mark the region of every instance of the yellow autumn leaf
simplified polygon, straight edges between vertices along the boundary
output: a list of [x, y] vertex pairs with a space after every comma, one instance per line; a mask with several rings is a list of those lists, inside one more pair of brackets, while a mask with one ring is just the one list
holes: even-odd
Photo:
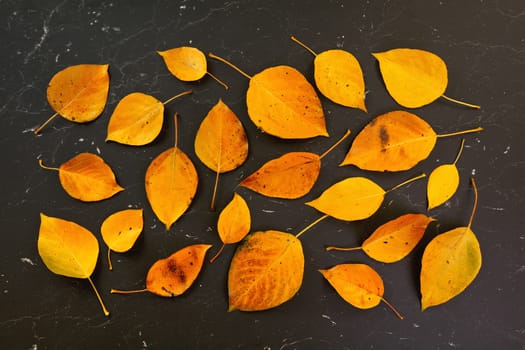
[[59, 168], [48, 167], [43, 164], [42, 160], [39, 160], [39, 164], [43, 169], [58, 171], [60, 182], [65, 191], [72, 197], [81, 201], [90, 202], [103, 200], [111, 197], [124, 189], [116, 181], [115, 175], [109, 165], [100, 157], [94, 154], [88, 153], [80, 153], [61, 165]]
[[108, 247], [108, 261], [109, 269], [112, 270], [112, 265], [110, 257], [111, 250], [122, 253], [127, 251], [132, 248], [143, 229], [143, 209], [126, 209], [114, 213], [107, 217], [103, 222], [101, 226], [101, 234], [104, 241]]
[[448, 74], [445, 62], [437, 55], [431, 52], [419, 49], [403, 48], [399, 48], [383, 52], [371, 54], [378, 60], [380, 69], [384, 82], [389, 93], [396, 102], [405, 107], [410, 108], [417, 108], [428, 104], [441, 97], [456, 103], [473, 108], [479, 108], [479, 106], [470, 104], [453, 99], [446, 96], [444, 94], [448, 84]]
[[137, 290], [127, 290], [111, 289], [111, 293], [116, 294], [131, 294], [149, 292], [164, 297], [175, 297], [181, 295], [189, 289], [197, 278], [202, 269], [206, 253], [211, 246], [207, 244], [193, 244], [185, 247], [177, 251], [168, 257], [157, 261], [152, 265], [148, 271], [146, 278], [146, 288]]
[[387, 222], [377, 228], [363, 243], [361, 247], [349, 247], [351, 248], [328, 246], [327, 250], [349, 251], [362, 249], [368, 256], [378, 261], [386, 263], [392, 263], [401, 260], [411, 252], [419, 242], [423, 236], [429, 223], [435, 220], [423, 214], [405, 214]]
[[388, 302], [383, 298], [384, 290], [384, 286], [383, 281], [377, 272], [369, 266], [365, 264], [340, 264], [328, 269], [319, 271], [345, 301], [354, 306], [361, 309], [369, 309], [375, 307], [382, 301], [400, 318], [403, 319], [399, 312]]
[[218, 219], [217, 226], [218, 233], [223, 243], [220, 249], [217, 253], [210, 261], [213, 262], [220, 255], [226, 244], [232, 244], [240, 241], [249, 233], [251, 226], [251, 216], [249, 207], [243, 197], [236, 193], [234, 193], [233, 199], [229, 202], [221, 212]]
[[351, 221], [366, 219], [372, 215], [378, 210], [384, 199], [385, 194], [413, 181], [417, 180], [425, 176], [425, 173], [395, 186], [387, 191], [371, 180], [364, 177], [352, 177], [339, 181], [328, 188], [317, 198], [306, 203], [308, 205], [316, 209], [325, 214], [340, 220]]
[[90, 231], [74, 222], [54, 217], [50, 217], [42, 213], [40, 215], [41, 222], [39, 232], [37, 245], [39, 254], [47, 268], [52, 272], [59, 275], [76, 278], [87, 279], [95, 292], [105, 315], [108, 316], [109, 314], [91, 278], [91, 276], [96, 266], [99, 253], [99, 248], [97, 239]]
[[230, 265], [228, 276], [229, 310], [254, 311], [266, 310], [280, 305], [289, 300], [295, 295], [301, 286], [304, 272], [304, 257], [301, 242], [294, 236], [288, 233], [270, 230], [270, 231], [258, 231], [247, 236], [237, 248]]
[[50, 81], [47, 90], [47, 99], [50, 105], [56, 113], [33, 132], [37, 134], [50, 122], [59, 115], [68, 120], [78, 123], [84, 123], [89, 122], [97, 118], [103, 111], [106, 104], [109, 88], [109, 78], [108, 69], [109, 65], [89, 64], [82, 64], [67, 67], [54, 75]]
[[224, 59], [210, 53], [210, 57], [217, 59], [233, 68], [250, 80], [246, 96], [248, 114], [253, 123], [264, 132], [285, 139], [302, 139], [329, 135], [326, 129], [324, 113], [319, 99], [313, 87], [299, 71], [292, 67], [283, 65], [267, 68], [252, 77]]
[[464, 144], [464, 139], [462, 139], [460, 149], [453, 163], [440, 165], [433, 170], [429, 176], [427, 187], [428, 211], [444, 203], [454, 195], [458, 188], [460, 179], [458, 170], [456, 164], [461, 154]]
[[257, 170], [242, 181], [239, 185], [250, 189], [258, 193], [269, 197], [291, 199], [299, 198], [309, 193], [316, 181], [319, 175], [321, 164], [321, 160], [347, 137], [351, 134], [349, 129], [344, 136], [321, 155], [309, 152], [290, 152], [269, 161], [264, 164]]
[[[164, 151], [155, 158], [150, 164], [147, 169], [145, 177], [145, 188], [147, 197], [153, 211], [160, 221], [165, 224], [167, 231], [172, 225], [189, 207], [194, 197], [197, 190], [198, 180], [198, 174], [190, 158], [181, 150], [177, 146], [177, 137], [176, 135], [175, 146]], [[177, 115], [174, 116], [176, 127], [175, 133], [177, 134]]]
[[234, 170], [244, 163], [248, 154], [249, 143], [243, 126], [241, 122], [233, 111], [224, 103], [220, 99], [217, 103], [208, 113], [201, 123], [195, 137], [194, 145], [196, 155], [207, 167], [216, 172], [216, 179], [212, 197], [211, 206], [213, 211], [218, 181], [219, 174]]
[[421, 297], [421, 308], [424, 310], [432, 306], [443, 304], [458, 295], [470, 285], [477, 275], [481, 267], [482, 261], [480, 246], [478, 241], [474, 233], [471, 229], [473, 218], [477, 205], [478, 196], [476, 185], [473, 179], [472, 180], [475, 196], [474, 205], [468, 226], [455, 228], [439, 235], [429, 242], [424, 251], [422, 259], [420, 279]]
[[164, 120], [164, 105], [179, 97], [189, 94], [192, 91], [186, 91], [176, 95], [164, 102], [159, 101], [155, 97], [142, 93], [137, 92], [129, 94], [120, 100], [110, 118], [107, 129], [107, 134], [106, 141], [114, 141], [125, 145], [140, 146], [151, 143], [160, 133]]
[[364, 170], [381, 171], [400, 171], [410, 169], [429, 156], [435, 145], [437, 138], [445, 137], [481, 131], [481, 127], [447, 134], [437, 135], [430, 125], [421, 118], [412, 113], [404, 111], [393, 111], [378, 116], [363, 128], [354, 139], [349, 151], [340, 165], [354, 165]]
[[314, 63], [314, 76], [317, 87], [323, 95], [332, 101], [341, 105], [349, 107], [358, 108], [366, 112], [365, 99], [365, 86], [362, 69], [358, 61], [353, 54], [341, 49], [335, 49], [324, 51], [318, 54], [310, 48], [292, 36], [291, 39], [303, 47], [315, 56]]

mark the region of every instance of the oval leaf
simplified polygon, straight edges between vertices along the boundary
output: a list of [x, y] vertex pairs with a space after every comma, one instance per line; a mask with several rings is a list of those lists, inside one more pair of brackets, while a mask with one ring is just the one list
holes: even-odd
[[348, 52], [343, 50], [334, 49], [323, 52], [315, 56], [314, 65], [315, 69], [314, 74], [316, 84], [321, 93], [326, 97], [336, 103], [349, 107], [358, 108], [366, 112], [365, 99], [365, 88], [363, 74], [359, 63], [355, 56]]
[[374, 118], [355, 138], [350, 149], [341, 165], [355, 165], [363, 170], [384, 171], [398, 171], [407, 170], [413, 167], [422, 160], [426, 159], [434, 148], [437, 138], [436, 134], [429, 124], [414, 114], [403, 111], [393, 111]]
[[146, 281], [146, 287], [148, 291], [157, 295], [165, 297], [174, 297], [182, 294], [191, 286], [198, 276], [202, 268], [206, 252], [212, 246], [205, 244], [196, 244], [185, 247], [179, 250], [167, 258], [159, 260], [152, 265], [147, 274]]
[[409, 254], [421, 239], [423, 236], [429, 223], [435, 220], [423, 214], [405, 214], [378, 227], [362, 244], [362, 248], [367, 255], [378, 261], [386, 263], [391, 263], [399, 261]]
[[104, 220], [101, 226], [101, 234], [104, 241], [110, 249], [116, 252], [125, 252], [132, 248], [143, 229], [143, 209], [125, 209], [112, 214]]
[[436, 167], [429, 176], [427, 187], [428, 211], [444, 203], [454, 195], [459, 185], [459, 173], [455, 164], [443, 164], [443, 165]]
[[106, 141], [114, 141], [123, 144], [137, 146], [145, 145], [153, 141], [161, 131], [164, 119], [164, 104], [155, 98], [146, 94], [135, 92], [126, 96], [119, 102], [110, 118], [107, 130], [107, 136]]
[[168, 230], [175, 221], [187, 210], [193, 199], [197, 189], [198, 181], [198, 175], [192, 162], [188, 156], [182, 151], [176, 147], [172, 147], [158, 155], [150, 164], [147, 169], [145, 177], [145, 187], [148, 200], [155, 214]]
[[430, 52], [417, 49], [400, 48], [378, 53], [372, 55], [378, 60], [380, 69], [384, 82], [389, 93], [396, 102], [405, 107], [410, 108], [417, 108], [429, 104], [444, 94], [448, 83], [448, 76], [446, 64], [440, 57]]
[[70, 277], [86, 279], [90, 277], [93, 272], [97, 262], [99, 251], [98, 241], [94, 235], [87, 229], [73, 222], [54, 217], [47, 216], [40, 213], [41, 222], [38, 240], [38, 250], [39, 254], [47, 268], [52, 272], [59, 275]]
[[364, 264], [340, 264], [326, 270], [318, 270], [345, 301], [354, 306], [361, 309], [368, 309], [376, 306], [381, 302], [384, 291], [384, 287], [383, 282], [378, 273], [369, 266]]
[[421, 297], [421, 306], [423, 311], [429, 307], [445, 303], [462, 292], [476, 277], [481, 267], [482, 259], [479, 243], [475, 235], [469, 227], [458, 227], [435, 237], [426, 247], [422, 259], [421, 273], [420, 277]]
[[247, 236], [238, 247], [230, 265], [228, 277], [229, 311], [238, 309], [244, 311], [256, 311], [269, 309], [277, 306], [291, 299], [297, 292], [301, 286], [304, 272], [304, 257], [301, 242], [292, 234], [276, 231], [259, 231]]
[[306, 203], [308, 205], [316, 209], [325, 214], [341, 220], [350, 221], [365, 219], [374, 214], [379, 208], [383, 201], [386, 192], [378, 185], [369, 179], [362, 177], [352, 177], [343, 180], [327, 188], [318, 198]]
[[221, 173], [233, 170], [240, 166], [246, 160], [248, 153], [248, 140], [242, 124], [235, 114], [226, 104], [219, 100], [217, 104], [211, 109], [201, 123], [195, 138], [195, 151], [200, 160], [209, 168], [214, 171]]
[[159, 51], [157, 52], [163, 59], [169, 71], [178, 79], [184, 81], [195, 81], [200, 79], [207, 73], [207, 63], [206, 58], [203, 52], [196, 48], [184, 46], [182, 47], [175, 48], [164, 51]]
[[221, 212], [218, 219], [217, 227], [219, 236], [224, 244], [232, 244], [241, 241], [249, 232], [251, 225], [251, 217], [249, 208], [245, 200], [238, 194], [234, 192], [234, 197]]
[[300, 72], [290, 66], [277, 66], [265, 69], [251, 78], [247, 92], [246, 99], [249, 117], [258, 128], [272, 135], [285, 139], [301, 139], [319, 136], [328, 136], [325, 123], [324, 113], [319, 99], [313, 87]]
[[109, 88], [109, 78], [108, 69], [109, 65], [84, 64], [67, 67], [54, 75], [50, 81], [47, 90], [47, 99], [52, 108], [60, 115], [68, 120], [79, 123], [83, 123], [91, 121], [97, 118], [102, 112], [106, 104]]
[[319, 175], [321, 163], [321, 159], [319, 155], [308, 152], [291, 152], [269, 161], [256, 171], [241, 182], [240, 185], [263, 195], [270, 197], [292, 199], [300, 198], [308, 193], [315, 183]]

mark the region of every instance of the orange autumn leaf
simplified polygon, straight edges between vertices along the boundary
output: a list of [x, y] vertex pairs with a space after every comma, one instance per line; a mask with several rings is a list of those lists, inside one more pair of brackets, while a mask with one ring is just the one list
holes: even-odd
[[219, 99], [218, 103], [211, 109], [201, 123], [195, 137], [194, 145], [196, 155], [207, 167], [216, 172], [216, 179], [211, 204], [212, 211], [214, 208], [215, 196], [218, 184], [218, 180], [219, 174], [231, 171], [237, 168], [245, 162], [248, 154], [249, 143], [244, 129], [242, 124], [234, 112], [224, 103]]
[[61, 165], [59, 168], [48, 167], [43, 164], [42, 160], [39, 161], [40, 166], [45, 169], [58, 171], [60, 182], [65, 191], [72, 197], [81, 201], [90, 202], [103, 200], [111, 197], [124, 189], [116, 181], [115, 175], [109, 165], [100, 157], [94, 154], [88, 153], [80, 153]]
[[317, 198], [306, 203], [308, 205], [318, 210], [326, 215], [342, 220], [349, 221], [362, 220], [371, 216], [378, 210], [382, 203], [386, 194], [402, 186], [427, 176], [424, 174], [420, 175], [405, 181], [395, 186], [388, 190], [385, 190], [373, 181], [363, 177], [349, 177], [334, 184], [329, 187]]
[[249, 86], [246, 95], [248, 114], [253, 123], [264, 132], [285, 139], [302, 139], [329, 135], [326, 129], [324, 113], [319, 99], [313, 87], [299, 71], [292, 67], [283, 65], [267, 68], [252, 77], [224, 59], [210, 53], [210, 57], [217, 59], [233, 68], [250, 80]]
[[251, 225], [251, 216], [249, 207], [243, 197], [236, 193], [234, 193], [234, 197], [221, 212], [218, 219], [217, 226], [218, 233], [223, 243], [220, 249], [217, 253], [211, 260], [212, 263], [219, 256], [226, 244], [233, 244], [240, 241], [249, 233]]
[[146, 292], [147, 291], [162, 297], [173, 297], [181, 295], [189, 289], [197, 278], [202, 268], [207, 250], [212, 246], [205, 244], [194, 244], [183, 248], [177, 251], [168, 257], [157, 261], [150, 267], [146, 277], [146, 288], [144, 289], [127, 291], [115, 289], [111, 289], [111, 293], [120, 294], [130, 294]]
[[226, 89], [229, 87], [213, 75], [207, 71], [207, 61], [204, 53], [200, 50], [194, 47], [184, 46], [157, 52], [163, 59], [166, 66], [173, 75], [180, 80], [185, 81], [197, 81], [207, 74], [209, 75]]
[[160, 133], [164, 120], [164, 105], [179, 97], [186, 95], [193, 91], [189, 90], [176, 95], [164, 102], [158, 100], [152, 96], [137, 92], [129, 94], [120, 100], [110, 118], [107, 129], [107, 134], [106, 141], [114, 141], [125, 145], [140, 146], [151, 143]]
[[383, 52], [371, 54], [378, 60], [382, 76], [387, 89], [396, 102], [405, 107], [410, 108], [416, 108], [421, 107], [430, 103], [441, 97], [453, 102], [473, 108], [481, 108], [478, 106], [455, 100], [444, 95], [448, 82], [448, 74], [445, 62], [437, 55], [431, 52], [419, 49], [399, 48]]
[[349, 129], [342, 138], [321, 155], [309, 152], [290, 152], [269, 161], [264, 164], [255, 172], [243, 180], [240, 185], [263, 195], [270, 197], [290, 199], [300, 198], [310, 192], [319, 175], [321, 164], [321, 160], [347, 137], [351, 134]]
[[[155, 158], [150, 164], [147, 169], [145, 177], [145, 188], [148, 200], [155, 214], [161, 222], [165, 224], [167, 231], [172, 225], [188, 208], [193, 200], [197, 189], [198, 181], [198, 175], [194, 165], [190, 158], [181, 150], [177, 146], [177, 136], [175, 138], [175, 146], [164, 151]], [[175, 115], [176, 133], [177, 134], [177, 115]]]
[[266, 310], [280, 305], [289, 300], [295, 295], [301, 286], [304, 272], [304, 257], [301, 242], [294, 236], [288, 233], [270, 230], [270, 231], [258, 231], [247, 236], [237, 248], [230, 265], [228, 276], [229, 310], [254, 311]]
[[109, 269], [112, 270], [112, 265], [110, 257], [110, 252], [113, 251], [121, 253], [127, 251], [132, 248], [143, 229], [143, 209], [126, 209], [114, 213], [107, 217], [103, 222], [101, 226], [101, 234], [104, 241], [108, 247], [108, 255], [107, 253]]
[[365, 264], [340, 264], [328, 269], [319, 271], [332, 286], [341, 297], [348, 303], [360, 309], [369, 309], [375, 307], [382, 301], [401, 319], [404, 319], [399, 312], [388, 302], [383, 298], [384, 290], [384, 286], [383, 281], [377, 272], [369, 266]]
[[405, 257], [412, 251], [422, 238], [430, 222], [435, 220], [423, 214], [405, 214], [387, 222], [377, 228], [363, 243], [361, 247], [354, 247], [348, 248], [331, 246], [326, 248], [328, 250], [349, 251], [362, 249], [368, 256], [380, 262], [389, 263], [397, 262]]
[[104, 304], [91, 278], [96, 265], [99, 253], [99, 246], [96, 237], [87, 229], [74, 222], [54, 217], [50, 217], [42, 213], [40, 214], [41, 222], [39, 232], [37, 245], [39, 254], [47, 268], [52, 272], [59, 275], [75, 278], [87, 279], [92, 287], [99, 301], [105, 315], [109, 317], [109, 313]]
[[458, 170], [456, 164], [462, 152], [464, 144], [464, 139], [462, 139], [460, 149], [453, 163], [449, 164], [442, 164], [434, 169], [429, 176], [427, 187], [428, 211], [444, 203], [454, 195], [458, 188], [460, 179]]
[[363, 128], [355, 138], [346, 156], [340, 165], [354, 165], [364, 170], [381, 171], [400, 171], [410, 169], [429, 156], [435, 145], [437, 138], [445, 137], [481, 131], [480, 127], [448, 134], [437, 135], [430, 125], [421, 118], [412, 113], [404, 111], [393, 111], [378, 116]]
[[67, 67], [54, 75], [50, 81], [47, 90], [47, 99], [50, 105], [56, 113], [33, 132], [37, 134], [53, 119], [58, 115], [68, 120], [78, 123], [84, 123], [89, 122], [95, 119], [101, 114], [105, 107], [109, 89], [109, 78], [108, 69], [109, 65], [87, 64], [81, 64]]
[[314, 76], [317, 87], [323, 95], [332, 101], [341, 105], [349, 107], [358, 108], [366, 112], [365, 99], [365, 87], [362, 69], [358, 61], [353, 54], [341, 49], [335, 49], [324, 51], [318, 54], [310, 48], [292, 36], [291, 39], [306, 49], [315, 57], [314, 62]]
[[421, 264], [420, 280], [421, 296], [421, 308], [424, 310], [430, 307], [442, 304], [457, 296], [467, 288], [473, 281], [479, 272], [482, 264], [482, 257], [479, 243], [474, 233], [471, 228], [475, 211], [477, 206], [478, 197], [477, 188], [474, 179], [471, 179], [475, 194], [474, 204], [471, 216], [467, 227], [458, 227], [441, 234], [437, 236], [429, 242], [424, 251]]

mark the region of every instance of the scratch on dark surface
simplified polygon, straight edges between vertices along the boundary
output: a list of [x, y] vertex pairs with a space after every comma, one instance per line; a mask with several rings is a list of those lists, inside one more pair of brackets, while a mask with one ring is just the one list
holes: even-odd
[[306, 338], [299, 339], [294, 341], [286, 342], [289, 339], [283, 339], [283, 342], [285, 342], [279, 349], [280, 350], [286, 349], [295, 345], [300, 344], [305, 342], [310, 341], [314, 338], [312, 337], [304, 337]]

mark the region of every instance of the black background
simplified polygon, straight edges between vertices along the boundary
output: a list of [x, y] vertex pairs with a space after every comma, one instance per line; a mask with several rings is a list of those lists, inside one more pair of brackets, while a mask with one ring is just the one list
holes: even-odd
[[[522, 0], [436, 1], [36, 1], [0, 1], [2, 51], [0, 70], [0, 148], [2, 157], [0, 257], [0, 343], [2, 349], [472, 349], [525, 349], [524, 272], [525, 222], [523, 212], [525, 77], [525, 7]], [[399, 173], [368, 173], [351, 166], [338, 167], [356, 133], [376, 115], [401, 108], [390, 98], [382, 82], [377, 63], [370, 53], [401, 47], [422, 48], [442, 56], [449, 68], [447, 95], [482, 105], [480, 111], [463, 107], [441, 100], [412, 111], [427, 120], [439, 134], [481, 126], [485, 129], [482, 133], [466, 135], [466, 146], [458, 165], [461, 177], [460, 188], [451, 201], [429, 213], [436, 218], [413, 253], [397, 264], [378, 264], [360, 252], [330, 253], [323, 249], [328, 244], [357, 245], [383, 222], [408, 212], [426, 212], [425, 179], [389, 194], [378, 212], [368, 220], [349, 223], [328, 218], [301, 237], [306, 257], [304, 283], [295, 298], [277, 308], [259, 313], [227, 312], [227, 269], [235, 247], [229, 246], [215, 264], [206, 264], [195, 284], [182, 296], [168, 300], [149, 294], [126, 296], [108, 294], [111, 288], [143, 288], [150, 264], [187, 245], [200, 242], [213, 244], [212, 253], [221, 245], [216, 232], [217, 212], [210, 212], [209, 205], [214, 176], [194, 155], [193, 140], [200, 121], [220, 97], [236, 112], [246, 128], [250, 143], [249, 159], [237, 170], [221, 176], [217, 204], [219, 210], [229, 201], [234, 190], [243, 195], [252, 210], [253, 230], [275, 229], [295, 233], [321, 215], [303, 203], [317, 197], [329, 185], [348, 176], [367, 176], [386, 188], [454, 159], [461, 137], [440, 139], [429, 158], [410, 171]], [[366, 84], [368, 113], [335, 105], [321, 96], [330, 137], [286, 142], [258, 131], [247, 117], [245, 101], [246, 79], [221, 63], [209, 60], [209, 70], [230, 85], [228, 92], [208, 77], [197, 83], [182, 83], [170, 75], [157, 51], [188, 44], [227, 58], [252, 75], [272, 65], [287, 64], [299, 69], [313, 83], [313, 57], [288, 38], [294, 34], [318, 52], [338, 47], [353, 53], [362, 65]], [[107, 215], [127, 207], [144, 208], [145, 229], [132, 251], [114, 256], [114, 271], [110, 272], [103, 254], [92, 277], [112, 314], [105, 318], [87, 281], [56, 276], [47, 270], [37, 253], [39, 212], [77, 222], [92, 231], [99, 238], [102, 253], [106, 252], [98, 228]], [[465, 292], [443, 305], [420, 312], [419, 275], [420, 261], [425, 244], [437, 234], [468, 223], [474, 195], [468, 179], [474, 175], [479, 188], [479, 204], [473, 226], [481, 245], [483, 265], [479, 274]], [[168, 233], [153, 215], [144, 193], [144, 173], [152, 158], [173, 144], [173, 113], [180, 113], [180, 146], [194, 161], [200, 176], [198, 194], [188, 211]], [[37, 137], [32, 131], [53, 113], [46, 100], [46, 86], [53, 74], [67, 66], [82, 63], [109, 63], [111, 80], [107, 107], [98, 120], [81, 126], [58, 118]], [[353, 136], [325, 158], [318, 183], [306, 197], [296, 200], [277, 200], [263, 197], [235, 185], [266, 161], [289, 151], [302, 150], [321, 153], [350, 127]], [[107, 122], [119, 99], [136, 90], [164, 100], [190, 87], [195, 93], [167, 105], [163, 133], [149, 146], [131, 147], [105, 142]], [[38, 168], [37, 158], [55, 167], [81, 152], [99, 153], [112, 167], [125, 190], [109, 200], [87, 204], [71, 199], [61, 188], [56, 173]], [[385, 280], [385, 296], [406, 318], [400, 321], [383, 303], [371, 310], [359, 310], [344, 302], [316, 270], [345, 262], [364, 262], [375, 268]]]

